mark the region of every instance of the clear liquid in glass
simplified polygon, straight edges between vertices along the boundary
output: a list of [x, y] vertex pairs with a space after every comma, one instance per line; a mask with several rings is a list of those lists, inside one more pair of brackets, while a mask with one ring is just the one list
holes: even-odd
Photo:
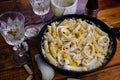
[[48, 13], [50, 8], [49, 7], [49, 2], [48, 1], [44, 1], [38, 0], [40, 1], [35, 1], [33, 4], [33, 10], [35, 14], [40, 15], [44, 15]]

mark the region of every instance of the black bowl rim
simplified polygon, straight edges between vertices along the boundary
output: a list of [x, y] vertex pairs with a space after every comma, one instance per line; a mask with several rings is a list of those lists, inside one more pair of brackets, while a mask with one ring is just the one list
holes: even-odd
[[[45, 24], [39, 33], [38, 37], [39, 45], [39, 54], [40, 54], [42, 59], [48, 64], [54, 68], [57, 72], [64, 74], [69, 74], [67, 73], [71, 74], [80, 75], [89, 73], [94, 72], [101, 69], [102, 68], [108, 64], [111, 60], [115, 54], [117, 45], [117, 42], [115, 37], [108, 26], [103, 22], [93, 17], [84, 15], [76, 14], [71, 14], [67, 15], [61, 16], [50, 21], [46, 24]], [[83, 18], [88, 20], [95, 21], [95, 23], [100, 24], [101, 27], [101, 25], [104, 26], [106, 29], [105, 33], [106, 31], [110, 36], [111, 34], [112, 40], [113, 38], [113, 43], [112, 47], [113, 49], [110, 55], [109, 56], [109, 57], [105, 63], [104, 63], [99, 67], [91, 70], [79, 72], [80, 71], [74, 71], [63, 69], [53, 65], [54, 64], [52, 64], [45, 58], [43, 53], [42, 52], [41, 46], [41, 42], [43, 35], [44, 32], [47, 27], [47, 25], [48, 25], [53, 22], [58, 21], [62, 19], [69, 18], [75, 18], [73, 17], [78, 18]]]

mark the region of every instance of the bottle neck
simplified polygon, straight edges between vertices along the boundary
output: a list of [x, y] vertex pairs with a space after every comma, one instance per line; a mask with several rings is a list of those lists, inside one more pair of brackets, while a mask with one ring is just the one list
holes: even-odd
[[86, 3], [85, 14], [86, 15], [94, 17], [97, 17], [98, 7], [98, 1], [96, 0], [88, 0], [87, 5]]
[[95, 10], [98, 9], [98, 0], [88, 0], [87, 5], [86, 3], [86, 8], [91, 10]]

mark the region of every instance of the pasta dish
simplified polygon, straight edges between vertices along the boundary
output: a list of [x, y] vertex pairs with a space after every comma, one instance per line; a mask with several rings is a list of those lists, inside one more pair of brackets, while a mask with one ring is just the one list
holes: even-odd
[[42, 49], [43, 53], [50, 62], [51, 63], [54, 65], [67, 70], [78, 71], [87, 71], [98, 67], [101, 66], [106, 56], [107, 56], [109, 43], [110, 41], [107, 33], [104, 32], [100, 29], [96, 25], [92, 23], [88, 23], [87, 21], [79, 19], [75, 19], [71, 18], [69, 19], [65, 19], [61, 22], [54, 22], [47, 26], [47, 30], [44, 35], [43, 43], [43, 47]]

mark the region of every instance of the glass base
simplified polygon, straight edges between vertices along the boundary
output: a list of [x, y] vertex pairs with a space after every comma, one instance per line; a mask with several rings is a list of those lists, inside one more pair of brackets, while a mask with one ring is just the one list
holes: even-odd
[[37, 37], [37, 36], [39, 33], [41, 29], [44, 25], [46, 23], [41, 23], [39, 24], [31, 24], [26, 26], [25, 29], [25, 35], [27, 38], [28, 39]]
[[19, 56], [17, 51], [13, 51], [12, 48], [13, 47], [7, 44], [2, 43], [4, 44], [2, 45], [0, 45], [0, 71], [3, 71], [15, 68], [19, 67], [23, 67], [21, 66], [26, 63], [29, 64], [31, 64], [31, 58], [29, 54], [28, 46], [24, 44], [24, 45], [26, 49], [23, 50], [27, 50], [23, 53], [23, 56]]
[[30, 57], [28, 53], [26, 53], [30, 50], [29, 49], [27, 42], [25, 42], [25, 41], [21, 43], [20, 47], [16, 47], [17, 49], [18, 50], [14, 51], [12, 56], [13, 58], [13, 62], [17, 65], [15, 66], [19, 66], [18, 67], [23, 65], [24, 64], [28, 63], [28, 61]]
[[[30, 56], [25, 52], [21, 52], [15, 51], [17, 52], [14, 52], [12, 56], [13, 62], [16, 66], [16, 67], [20, 67], [25, 64], [29, 62]], [[21, 56], [18, 54], [22, 53], [24, 55]]]

